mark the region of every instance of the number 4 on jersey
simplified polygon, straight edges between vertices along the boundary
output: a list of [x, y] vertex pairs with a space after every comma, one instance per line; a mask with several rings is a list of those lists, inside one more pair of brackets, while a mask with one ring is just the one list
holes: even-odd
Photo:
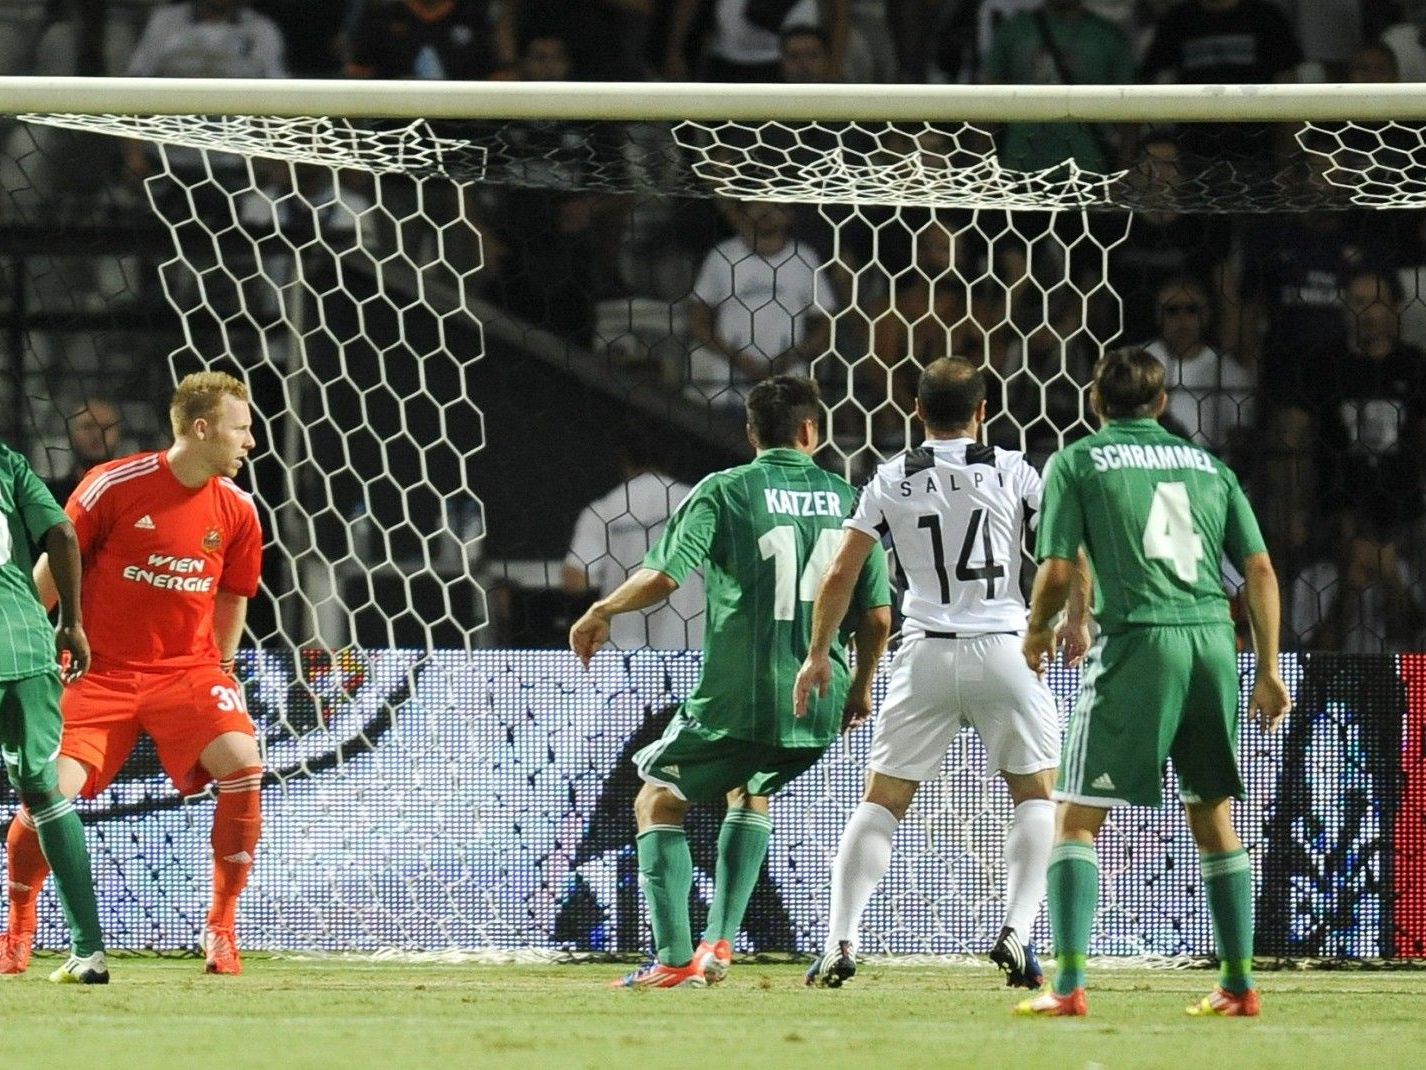
[[1148, 559], [1168, 561], [1178, 579], [1188, 583], [1196, 582], [1198, 575], [1198, 565], [1205, 555], [1202, 538], [1194, 528], [1186, 483], [1180, 482], [1167, 482], [1156, 485], [1142, 540], [1143, 552]]

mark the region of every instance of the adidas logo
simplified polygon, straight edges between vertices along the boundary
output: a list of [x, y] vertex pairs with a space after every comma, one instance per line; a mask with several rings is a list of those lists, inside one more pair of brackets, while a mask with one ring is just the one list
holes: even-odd
[[231, 863], [245, 864], [249, 864], [253, 862], [253, 856], [245, 851], [241, 851], [235, 854], [223, 857], [223, 861]]
[[149, 530], [153, 530], [157, 527], [150, 515], [145, 514], [133, 525], [135, 529]]
[[1091, 782], [1090, 786], [1095, 789], [1108, 790], [1116, 790], [1115, 784], [1109, 775], [1106, 773], [1099, 776]]
[[680, 770], [678, 764], [670, 764], [663, 767], [662, 772], [669, 777], [675, 779], [680, 778]]

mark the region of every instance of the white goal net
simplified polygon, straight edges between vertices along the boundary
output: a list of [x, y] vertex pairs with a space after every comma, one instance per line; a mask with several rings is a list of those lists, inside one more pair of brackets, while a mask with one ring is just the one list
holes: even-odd
[[[1135, 228], [1248, 213], [1426, 206], [1420, 127], [1376, 118], [1294, 125], [1289, 153], [1273, 160], [1197, 159], [1162, 148], [1173, 137], [1139, 124], [1146, 150], [1104, 173], [1068, 161], [1040, 171], [1014, 171], [997, 158], [994, 125], [982, 121], [670, 120], [665, 109], [601, 123], [564, 110], [465, 120], [82, 114], [58, 104], [8, 127], [0, 226], [30, 237], [36, 251], [12, 266], [12, 293], [71, 304], [85, 326], [67, 331], [8, 303], [19, 344], [12, 429], [41, 457], [63, 457], [63, 419], [101, 394], [129, 390], [127, 413], [190, 369], [231, 369], [251, 383], [261, 434], [250, 477], [268, 531], [265, 574], [242, 661], [269, 768], [267, 839], [241, 918], [246, 946], [314, 950], [496, 948], [634, 951], [644, 938], [631, 852], [629, 755], [692, 683], [697, 651], [611, 651], [588, 677], [554, 646], [572, 605], [559, 590], [570, 568], [592, 581], [598, 561], [565, 559], [579, 509], [617, 483], [613, 428], [635, 424], [667, 447], [660, 465], [687, 482], [740, 459], [740, 396], [759, 369], [803, 371], [819, 379], [829, 411], [828, 463], [855, 479], [911, 442], [915, 375], [931, 358], [954, 353], [984, 362], [995, 386], [988, 439], [1042, 459], [1091, 425], [1084, 386], [1102, 348], [1129, 341], [1170, 281], [1207, 300], [1191, 254], [1147, 274], [1155, 293], [1124, 293], [1116, 265], [1152, 261]], [[960, 953], [986, 948], [1000, 925], [1000, 843], [1010, 806], [965, 735], [902, 829], [896, 865], [869, 918], [868, 948], [898, 953]], [[108, 921], [120, 946], [168, 948], [190, 944], [206, 872], [205, 799], [182, 804], [145, 755], [92, 807]], [[748, 921], [747, 949], [807, 950], [821, 931], [829, 857], [859, 789], [864, 737], [837, 751], [775, 803], [774, 852]], [[1168, 956], [1208, 952], [1212, 942], [1182, 821], [1173, 813], [1123, 818], [1105, 840], [1106, 908], [1096, 952]], [[1249, 798], [1242, 816], [1260, 870], [1271, 863], [1269, 804], [1284, 758], [1280, 743], [1245, 743]], [[1218, 450], [1251, 424], [1253, 397], [1222, 376], [1201, 388], [1199, 439]], [[74, 154], [115, 165], [113, 194], [93, 204], [66, 187], [63, 172]], [[128, 379], [109, 370], [116, 336], [167, 359], [166, 372]], [[1379, 954], [1368, 924], [1327, 954]], [[1076, 675], [1057, 669], [1051, 683], [1066, 710]], [[694, 827], [696, 861], [707, 871], [711, 829]], [[768, 277], [766, 293], [748, 289], [745, 260]], [[1384, 910], [1363, 877], [1361, 913]], [[1302, 929], [1285, 906], [1284, 947]], [[678, 644], [696, 646], [696, 607]], [[47, 936], [57, 939], [58, 911], [46, 901]], [[1129, 101], [1112, 138], [1136, 123]], [[120, 155], [142, 185], [116, 177]], [[44, 243], [49, 226], [79, 243]]]

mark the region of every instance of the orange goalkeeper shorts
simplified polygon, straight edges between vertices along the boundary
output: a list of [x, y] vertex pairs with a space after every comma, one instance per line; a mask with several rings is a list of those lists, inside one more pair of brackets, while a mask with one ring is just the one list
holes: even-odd
[[230, 676], [214, 667], [155, 673], [95, 669], [64, 690], [61, 702], [64, 724], [60, 754], [81, 762], [91, 771], [81, 794], [92, 799], [112, 782], [135, 747], [140, 730], [153, 738], [163, 769], [181, 794], [190, 795], [202, 790], [213, 779], [199, 761], [208, 744], [227, 732], [255, 733], [241, 686]]

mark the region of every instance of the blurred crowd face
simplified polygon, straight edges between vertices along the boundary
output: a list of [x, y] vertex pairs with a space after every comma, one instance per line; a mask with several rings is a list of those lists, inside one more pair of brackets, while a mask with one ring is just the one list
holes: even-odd
[[759, 248], [778, 249], [785, 241], [792, 220], [786, 206], [772, 202], [749, 201], [742, 204], [741, 211], [751, 238], [750, 243]]
[[565, 81], [570, 77], [571, 63], [565, 42], [558, 38], [534, 38], [527, 44], [521, 65], [521, 72], [524, 80], [535, 81]]
[[1157, 296], [1156, 311], [1161, 337], [1170, 353], [1178, 357], [1192, 356], [1203, 343], [1206, 333], [1206, 326], [1209, 309], [1206, 295], [1200, 287], [1179, 281], [1161, 287]]
[[780, 65], [782, 81], [793, 84], [822, 83], [831, 81], [831, 66], [829, 53], [821, 38], [817, 34], [805, 33], [801, 34], [789, 33], [782, 45]]
[[87, 401], [85, 408], [70, 419], [68, 430], [77, 468], [86, 469], [116, 456], [121, 435], [120, 416], [116, 408], [108, 402], [100, 400]]
[[1355, 342], [1355, 348], [1367, 355], [1383, 355], [1394, 347], [1400, 331], [1400, 308], [1387, 280], [1377, 274], [1359, 274], [1350, 280], [1343, 296], [1344, 309], [1349, 335]]
[[1368, 44], [1359, 49], [1353, 57], [1350, 66], [1350, 78], [1352, 82], [1361, 84], [1370, 83], [1389, 83], [1398, 81], [1399, 77], [1395, 55], [1388, 46], [1377, 44]]

